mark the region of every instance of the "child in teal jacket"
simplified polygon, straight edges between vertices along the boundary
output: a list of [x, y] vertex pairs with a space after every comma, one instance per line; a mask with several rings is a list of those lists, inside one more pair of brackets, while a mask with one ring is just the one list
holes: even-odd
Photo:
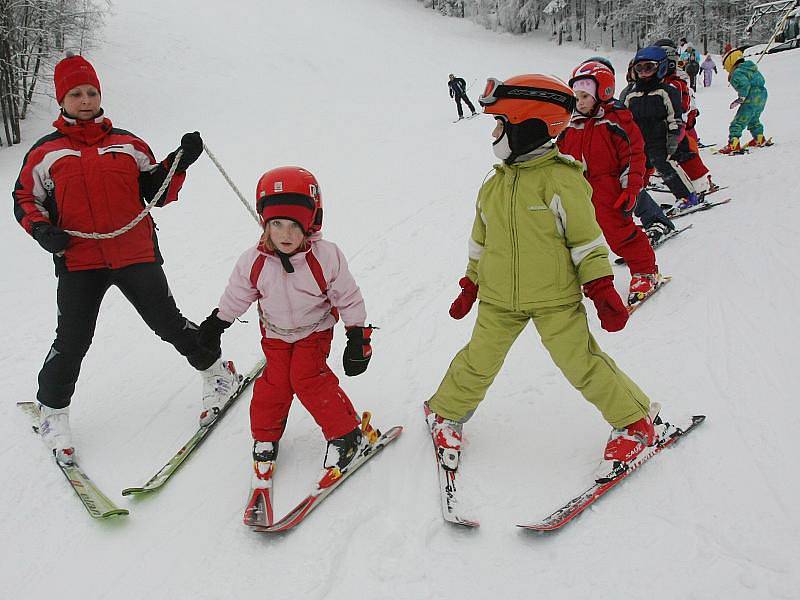
[[729, 74], [729, 81], [739, 96], [730, 105], [731, 109], [738, 107], [737, 112], [729, 127], [728, 145], [721, 149], [719, 153], [726, 154], [739, 153], [743, 151], [740, 141], [741, 134], [745, 128], [749, 130], [753, 138], [745, 147], [758, 147], [770, 144], [764, 135], [764, 128], [760, 118], [765, 106], [768, 96], [764, 78], [755, 63], [749, 60], [745, 60], [742, 51], [737, 49], [732, 49], [723, 56], [723, 66]]

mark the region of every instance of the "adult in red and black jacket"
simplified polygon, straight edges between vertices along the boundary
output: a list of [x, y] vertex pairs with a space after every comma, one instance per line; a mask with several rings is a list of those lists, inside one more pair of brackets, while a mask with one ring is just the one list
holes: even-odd
[[578, 98], [577, 109], [568, 126], [557, 139], [560, 152], [570, 155], [586, 165], [585, 175], [593, 190], [592, 199], [598, 223], [611, 249], [626, 260], [632, 274], [653, 274], [657, 272], [655, 255], [646, 235], [633, 221], [632, 216], [637, 197], [643, 186], [646, 160], [642, 136], [629, 110], [612, 96], [614, 89], [613, 73], [603, 64], [588, 62], [577, 67], [570, 82]]
[[664, 183], [678, 199], [688, 198], [693, 191], [691, 183], [676, 161], [672, 158], [684, 133], [680, 92], [673, 87], [663, 82], [667, 69], [667, 59], [665, 51], [660, 47], [654, 46], [645, 48], [637, 52], [632, 65], [635, 80], [620, 94], [620, 99], [630, 111], [644, 138], [648, 167], [657, 170]]
[[[39, 375], [38, 402], [56, 410], [69, 406], [83, 359], [91, 343], [102, 298], [110, 286], [117, 285], [153, 331], [176, 348], [197, 370], [206, 370], [217, 359], [199, 344], [197, 327], [181, 315], [170, 292], [163, 269], [153, 221], [149, 215], [125, 233], [109, 239], [86, 239], [69, 235], [65, 230], [89, 233], [112, 233], [133, 221], [163, 184], [176, 153], [171, 154], [159, 164], [147, 144], [130, 132], [114, 127], [100, 107], [100, 85], [92, 65], [78, 55], [63, 59], [55, 69], [56, 95], [62, 110], [54, 124], [55, 131], [36, 142], [25, 157], [13, 193], [15, 216], [22, 227], [46, 250], [54, 255], [57, 283], [58, 324], [55, 339]], [[203, 146], [198, 132], [184, 135], [181, 141], [182, 154], [175, 173], [158, 206], [176, 200], [188, 166], [199, 157]]]

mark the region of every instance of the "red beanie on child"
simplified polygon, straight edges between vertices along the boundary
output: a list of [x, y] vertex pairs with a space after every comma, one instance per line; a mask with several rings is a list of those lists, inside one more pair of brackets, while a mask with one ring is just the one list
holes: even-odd
[[99, 80], [93, 66], [85, 59], [79, 55], [68, 55], [55, 66], [54, 75], [54, 80], [57, 100], [60, 105], [66, 94], [72, 89], [78, 86], [86, 84], [92, 85], [100, 92], [101, 90]]

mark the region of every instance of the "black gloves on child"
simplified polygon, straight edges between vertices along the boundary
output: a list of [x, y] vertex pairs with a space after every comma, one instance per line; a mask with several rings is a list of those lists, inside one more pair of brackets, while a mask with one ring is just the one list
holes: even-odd
[[60, 253], [65, 250], [69, 242], [70, 236], [63, 230], [47, 222], [37, 222], [32, 225], [32, 235], [37, 242], [47, 251], [54, 254]]
[[346, 376], [356, 376], [361, 374], [366, 370], [370, 360], [372, 352], [370, 341], [371, 332], [373, 328], [371, 326], [365, 327], [354, 326], [346, 328], [346, 335], [348, 339], [343, 355], [343, 365]]
[[199, 344], [205, 349], [216, 354], [217, 358], [221, 353], [221, 335], [232, 323], [220, 319], [217, 315], [219, 309], [215, 308], [209, 316], [203, 321], [199, 327]]

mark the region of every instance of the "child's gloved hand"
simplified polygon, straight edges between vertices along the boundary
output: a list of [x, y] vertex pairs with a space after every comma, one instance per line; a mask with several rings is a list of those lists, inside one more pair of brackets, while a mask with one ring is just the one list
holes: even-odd
[[467, 315], [471, 309], [477, 297], [478, 290], [478, 286], [465, 276], [459, 280], [459, 284], [463, 290], [451, 305], [449, 312], [450, 316], [455, 319], [460, 319]]
[[343, 355], [343, 368], [347, 376], [356, 376], [361, 374], [366, 370], [372, 355], [371, 342], [370, 338], [373, 327], [371, 326], [362, 327], [358, 326], [346, 327], [346, 335], [348, 339]]
[[638, 193], [625, 189], [621, 193], [614, 204], [614, 208], [621, 210], [626, 216], [632, 215], [636, 206]]
[[729, 109], [733, 109], [738, 107], [738, 106], [742, 104], [743, 100], [741, 98], [737, 98], [729, 104]]
[[627, 308], [613, 286], [613, 276], [609, 275], [586, 283], [583, 288], [585, 295], [593, 301], [600, 319], [602, 328], [611, 333], [623, 329], [629, 317]]
[[215, 308], [209, 316], [203, 321], [199, 327], [199, 344], [205, 349], [216, 354], [217, 356], [221, 355], [221, 335], [232, 323], [226, 321], [221, 319], [217, 316], [219, 309]]

